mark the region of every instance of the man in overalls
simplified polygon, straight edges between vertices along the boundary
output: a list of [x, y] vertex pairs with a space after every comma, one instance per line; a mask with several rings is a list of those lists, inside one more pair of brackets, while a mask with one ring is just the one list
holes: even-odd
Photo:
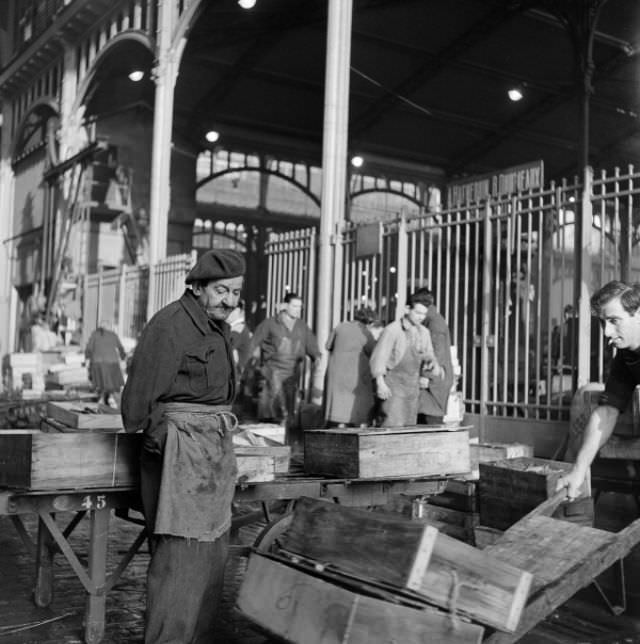
[[404, 316], [386, 326], [372, 354], [370, 361], [371, 372], [375, 382], [377, 395], [382, 401], [381, 409], [383, 417], [382, 427], [398, 427], [415, 425], [417, 421], [418, 406], [421, 377], [441, 378], [442, 370], [436, 359], [429, 331], [422, 324], [426, 317], [430, 302], [424, 293], [414, 293], [409, 298], [407, 309]]
[[144, 330], [135, 351], [122, 397], [122, 413], [125, 429], [130, 432], [144, 431], [141, 459], [141, 494], [147, 528], [151, 536], [152, 556], [148, 572], [145, 644], [216, 642], [216, 606], [222, 594], [223, 574], [228, 552], [228, 534], [231, 523], [231, 504], [235, 489], [237, 470], [231, 435], [237, 421], [230, 411], [235, 394], [235, 380], [229, 328], [225, 321], [238, 302], [244, 278], [245, 262], [239, 253], [227, 249], [207, 251], [198, 261], [185, 280], [190, 286], [180, 298], [156, 313]]

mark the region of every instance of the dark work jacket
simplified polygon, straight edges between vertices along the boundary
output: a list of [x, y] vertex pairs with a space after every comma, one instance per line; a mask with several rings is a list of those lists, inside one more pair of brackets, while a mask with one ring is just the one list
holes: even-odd
[[451, 357], [451, 341], [449, 328], [444, 318], [433, 305], [428, 307], [428, 312], [423, 324], [429, 330], [436, 359], [445, 372], [443, 377], [429, 378], [429, 388], [420, 392], [419, 413], [435, 416], [444, 416], [446, 412], [447, 402], [454, 379]]
[[617, 408], [620, 412], [624, 412], [628, 408], [634, 390], [636, 385], [640, 384], [640, 353], [626, 349], [620, 349], [613, 360], [610, 372], [605, 386], [605, 390], [600, 397], [599, 403], [602, 405], [609, 405]]
[[124, 425], [127, 431], [147, 430], [157, 422], [162, 413], [160, 404], [166, 402], [198, 403], [212, 405], [231, 405], [235, 395], [235, 380], [228, 324], [211, 320], [188, 288], [180, 299], [171, 303], [155, 314], [143, 331], [135, 351], [122, 397], [121, 409]]

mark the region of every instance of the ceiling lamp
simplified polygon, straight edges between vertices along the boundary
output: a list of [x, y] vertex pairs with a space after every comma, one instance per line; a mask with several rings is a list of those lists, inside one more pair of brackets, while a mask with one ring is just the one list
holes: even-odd
[[214, 130], [209, 130], [205, 135], [206, 140], [211, 143], [215, 143], [219, 138], [219, 132], [218, 132]]
[[351, 162], [352, 166], [356, 168], [359, 168], [363, 166], [364, 160], [362, 156], [356, 155], [352, 157]]
[[132, 70], [128, 75], [128, 78], [133, 82], [137, 82], [141, 81], [144, 77], [144, 71], [138, 69], [134, 69], [136, 70]]
[[252, 9], [255, 5], [257, 0], [238, 0], [238, 4], [241, 8], [246, 9]]
[[524, 97], [523, 88], [520, 86], [514, 86], [508, 90], [508, 96], [511, 101], [516, 102], [520, 101]]

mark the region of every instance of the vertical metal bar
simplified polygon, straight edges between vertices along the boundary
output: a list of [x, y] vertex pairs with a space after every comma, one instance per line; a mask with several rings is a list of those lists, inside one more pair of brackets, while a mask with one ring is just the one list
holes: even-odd
[[[486, 417], [488, 413], [488, 400], [489, 396], [488, 385], [489, 348], [488, 344], [490, 332], [490, 313], [488, 305], [491, 300], [492, 279], [491, 272], [491, 264], [485, 252], [482, 268], [483, 272], [482, 276], [481, 349], [480, 400], [480, 425], [479, 430], [480, 440], [484, 442], [486, 435]], [[484, 216], [484, 249], [491, 249], [492, 237], [491, 210], [489, 200], [486, 202]]]
[[[593, 170], [587, 166], [584, 171], [584, 181], [582, 199], [582, 222], [580, 239], [576, 241], [576, 247], [580, 246], [582, 251], [577, 256], [580, 262], [578, 269], [577, 283], [579, 287], [578, 300], [579, 304], [578, 337], [583, 338], [590, 338], [590, 313], [589, 288], [591, 280], [590, 247], [591, 243], [592, 213], [592, 204], [591, 200], [593, 181]], [[583, 386], [589, 382], [589, 373], [590, 351], [580, 350], [578, 358], [577, 386]]]
[[408, 242], [406, 214], [406, 209], [403, 208], [400, 214], [400, 219], [398, 223], [398, 256], [396, 269], [397, 281], [397, 292], [398, 294], [396, 306], [396, 319], [400, 319], [404, 315], [404, 311], [407, 300], [407, 292], [408, 252]]

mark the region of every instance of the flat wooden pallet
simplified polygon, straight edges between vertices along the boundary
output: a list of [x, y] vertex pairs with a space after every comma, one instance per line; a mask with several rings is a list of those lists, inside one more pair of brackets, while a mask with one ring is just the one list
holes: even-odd
[[491, 644], [509, 644], [517, 641], [532, 628], [618, 560], [626, 556], [634, 546], [640, 542], [640, 518], [618, 533], [581, 526], [546, 516], [552, 513], [563, 499], [565, 491], [561, 491], [527, 515], [506, 531], [494, 544], [487, 547], [486, 551], [503, 561], [534, 574], [531, 590], [517, 630], [513, 633], [495, 632], [484, 640]]

